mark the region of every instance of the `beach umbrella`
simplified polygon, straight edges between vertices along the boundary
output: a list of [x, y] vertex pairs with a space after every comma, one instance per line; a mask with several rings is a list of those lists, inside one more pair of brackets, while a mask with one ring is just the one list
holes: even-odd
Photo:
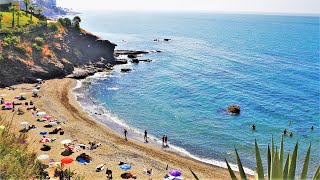
[[182, 180], [184, 179], [180, 176], [173, 176], [169, 175], [166, 179], [163, 180]]
[[43, 80], [39, 78], [37, 79], [36, 80], [40, 82], [41, 81]]
[[40, 116], [42, 116], [46, 114], [46, 112], [39, 112], [35, 115]]
[[170, 175], [175, 177], [180, 176], [181, 176], [181, 171], [177, 170], [173, 170], [169, 171], [169, 173]]
[[25, 127], [25, 129], [28, 124], [28, 122], [21, 122], [20, 125]]
[[62, 165], [65, 164], [69, 164], [73, 162], [74, 160], [71, 158], [62, 158], [64, 159], [60, 159], [62, 160], [60, 161]]
[[6, 101], [5, 106], [9, 106], [13, 105], [13, 102], [7, 102]]
[[32, 93], [38, 93], [40, 91], [38, 89], [34, 89], [33, 88]]
[[49, 125], [53, 126], [57, 126], [58, 125], [57, 122], [49, 122]]
[[44, 118], [48, 120], [52, 118], [52, 116], [46, 115], [48, 116], [44, 116]]
[[49, 138], [42, 138], [42, 140], [41, 138], [39, 142], [43, 143], [50, 142], [52, 140]]
[[42, 154], [44, 155], [39, 155], [37, 158], [37, 159], [42, 160], [49, 158], [49, 155], [48, 155]]
[[61, 141], [61, 144], [68, 144], [72, 142], [72, 140], [68, 139], [64, 139], [66, 140]]
[[39, 133], [41, 134], [39, 135], [46, 135], [48, 133], [44, 131], [43, 131]]
[[124, 164], [120, 166], [120, 169], [123, 170], [130, 170], [131, 169], [131, 165], [127, 164]]

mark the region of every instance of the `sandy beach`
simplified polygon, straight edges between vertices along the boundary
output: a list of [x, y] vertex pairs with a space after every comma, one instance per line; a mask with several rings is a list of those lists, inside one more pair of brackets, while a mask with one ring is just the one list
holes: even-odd
[[[106, 164], [105, 169], [108, 168], [112, 170], [114, 179], [121, 179], [120, 175], [125, 172], [120, 169], [118, 165], [120, 161], [129, 163], [132, 167], [131, 171], [135, 173], [139, 179], [163, 179], [164, 175], [168, 173], [165, 168], [168, 163], [169, 170], [174, 169], [182, 170], [182, 177], [185, 179], [195, 179], [189, 169], [190, 168], [197, 174], [200, 179], [210, 180], [215, 179], [230, 179], [228, 171], [222, 168], [207, 164], [170, 152], [164, 150], [145, 143], [129, 139], [125, 142], [124, 138], [109, 128], [92, 119], [87, 112], [83, 111], [72, 92], [72, 87], [76, 85], [76, 80], [64, 78], [66, 79], [47, 80], [41, 87], [38, 98], [31, 97], [32, 91], [34, 84], [22, 84], [14, 86], [16, 90], [0, 89], [0, 94], [7, 94], [4, 98], [7, 100], [13, 100], [13, 97], [22, 93], [26, 93], [27, 101], [21, 101], [15, 100], [15, 103], [21, 102], [23, 104], [16, 107], [21, 109], [26, 113], [23, 115], [19, 115], [9, 110], [1, 111], [1, 116], [8, 121], [12, 121], [13, 127], [17, 134], [22, 127], [19, 124], [24, 121], [29, 122], [29, 125], [35, 125], [37, 128], [28, 132], [28, 137], [31, 149], [39, 155], [46, 154], [55, 161], [59, 161], [66, 156], [60, 154], [65, 150], [61, 142], [63, 139], [71, 139], [74, 144], [84, 144], [88, 145], [89, 141], [96, 141], [102, 144], [95, 150], [84, 150], [72, 153], [69, 157], [74, 159], [82, 153], [86, 153], [92, 157], [92, 162], [86, 165], [81, 164], [75, 161], [70, 164], [64, 166], [70, 168], [87, 179], [106, 179], [105, 170], [101, 172], [95, 172], [95, 169], [98, 164]], [[61, 126], [65, 133], [64, 135], [54, 134], [48, 134], [47, 138], [56, 138], [55, 142], [46, 143], [52, 147], [51, 151], [44, 152], [40, 150], [43, 144], [38, 141], [43, 137], [39, 133], [42, 131], [51, 131], [55, 128], [47, 128], [43, 127], [49, 122], [37, 122], [37, 117], [32, 114], [32, 111], [26, 111], [27, 107], [24, 103], [32, 100], [39, 111], [43, 111], [62, 122]], [[153, 168], [153, 175], [150, 177], [142, 173], [147, 168]], [[53, 175], [54, 168], [48, 168], [51, 179], [55, 179]], [[49, 164], [49, 158], [41, 161], [45, 164]]]

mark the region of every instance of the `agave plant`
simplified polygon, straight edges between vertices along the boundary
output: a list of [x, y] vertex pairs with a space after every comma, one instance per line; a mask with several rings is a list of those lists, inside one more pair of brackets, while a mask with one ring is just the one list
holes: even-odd
[[[288, 154], [284, 165], [284, 160], [283, 137], [283, 135], [280, 144], [280, 149], [274, 148], [274, 140], [272, 136], [271, 149], [268, 144], [267, 158], [268, 164], [267, 180], [295, 180], [298, 151], [298, 141], [296, 144], [290, 160], [290, 151]], [[262, 162], [258, 145], [255, 139], [255, 142], [256, 168], [255, 177], [258, 180], [264, 180], [265, 178]], [[308, 167], [310, 158], [311, 142], [308, 148], [303, 167], [300, 179], [305, 180], [307, 177]], [[235, 149], [236, 157], [240, 176], [242, 180], [246, 180], [247, 178], [245, 173], [240, 159], [236, 147]], [[231, 168], [227, 160], [225, 160], [232, 180], [238, 180], [235, 174]], [[314, 180], [320, 180], [320, 165], [318, 165], [317, 169], [312, 178]]]

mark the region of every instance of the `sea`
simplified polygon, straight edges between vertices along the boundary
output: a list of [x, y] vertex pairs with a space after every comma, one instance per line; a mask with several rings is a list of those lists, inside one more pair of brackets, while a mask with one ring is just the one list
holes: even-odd
[[[117, 50], [143, 50], [152, 52], [138, 59], [151, 59], [152, 62], [131, 63], [115, 67], [112, 72], [100, 73], [79, 82], [74, 90], [78, 100], [93, 117], [122, 135], [124, 129], [128, 129], [130, 138], [143, 142], [143, 133], [146, 129], [150, 137], [150, 144], [161, 148], [161, 139], [164, 134], [168, 136], [170, 147], [165, 149], [208, 163], [226, 168], [225, 159], [236, 165], [235, 147], [238, 150], [242, 163], [250, 174], [255, 168], [255, 152], [254, 143], [256, 139], [266, 168], [267, 147], [273, 136], [275, 143], [275, 148], [280, 149], [280, 142], [284, 129], [293, 133], [292, 137], [284, 136], [285, 153], [292, 152], [296, 143], [299, 143], [297, 174], [300, 174], [309, 143], [312, 147], [309, 169], [309, 177], [313, 174], [320, 162], [320, 103], [319, 21], [319, 16], [243, 14], [166, 12], [91, 12], [80, 13], [82, 27], [92, 33], [117, 44]], [[234, 104], [241, 106], [241, 115], [231, 115], [226, 112], [226, 108]], [[134, 70], [127, 73], [121, 73], [121, 68], [130, 68]], [[252, 131], [251, 127], [254, 123], [256, 130]], [[156, 54], [153, 50], [162, 50]], [[163, 41], [166, 37], [171, 41]]]

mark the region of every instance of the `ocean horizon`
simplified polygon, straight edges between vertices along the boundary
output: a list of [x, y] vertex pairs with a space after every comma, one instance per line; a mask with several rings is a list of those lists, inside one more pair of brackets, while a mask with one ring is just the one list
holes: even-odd
[[[130, 64], [118, 66], [111, 73], [100, 73], [83, 81], [75, 91], [78, 99], [85, 109], [94, 115], [101, 114], [97, 119], [121, 134], [123, 128], [130, 128], [137, 136], [132, 138], [139, 140], [144, 139], [138, 135], [146, 129], [155, 139], [160, 140], [163, 135], [168, 135], [170, 144], [182, 153], [205, 162], [225, 167], [223, 162], [225, 158], [236, 164], [234, 146], [237, 148], [244, 166], [254, 170], [255, 166], [254, 141], [256, 139], [264, 156], [273, 135], [277, 148], [284, 129], [293, 132], [293, 137], [285, 136], [285, 150], [292, 152], [296, 141], [299, 141], [299, 160], [297, 173], [301, 172], [303, 162], [309, 143], [313, 144], [309, 174], [314, 172], [320, 160], [320, 152], [317, 146], [320, 142], [319, 73], [319, 17], [313, 16], [263, 15], [241, 14], [181, 13], [123, 13], [115, 14], [110, 12], [84, 13], [81, 16], [83, 28], [92, 33], [117, 44], [116, 49], [161, 50], [161, 53], [151, 53], [139, 59], [153, 59], [151, 63]], [[241, 115], [232, 116], [226, 112], [226, 108], [234, 103], [241, 107]], [[123, 67], [134, 69], [129, 73], [120, 72]], [[171, 38], [169, 42], [153, 40]], [[254, 123], [257, 131], [250, 130]], [[312, 132], [311, 125], [315, 128]]]

